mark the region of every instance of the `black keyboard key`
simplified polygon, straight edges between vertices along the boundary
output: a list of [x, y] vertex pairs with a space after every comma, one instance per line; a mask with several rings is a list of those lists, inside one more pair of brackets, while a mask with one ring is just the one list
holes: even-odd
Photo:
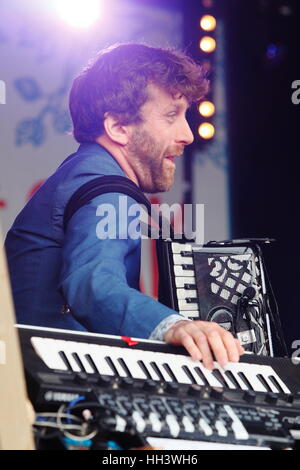
[[190, 370], [189, 370], [188, 366], [184, 365], [183, 367], [182, 365], [182, 369], [193, 384], [197, 384], [197, 382], [194, 377]]
[[241, 390], [241, 388], [238, 382], [231, 371], [227, 370], [226, 372], [225, 370], [225, 374], [226, 376], [238, 390]]
[[143, 372], [144, 372], [148, 379], [152, 380], [152, 377], [148, 369], [147, 368], [147, 367], [142, 360], [138, 360], [137, 363], [140, 367]]
[[123, 358], [118, 358], [118, 361], [121, 366], [126, 374], [128, 376], [126, 377], [130, 377], [133, 378], [131, 373], [125, 362]]
[[199, 376], [201, 378], [205, 385], [210, 386], [210, 385], [207, 379], [199, 367], [194, 367], [194, 369]]
[[257, 374], [257, 379], [261, 382], [264, 387], [265, 387], [266, 391], [270, 392], [272, 391], [270, 386], [269, 385], [266, 381], [264, 377], [260, 374]]
[[85, 354], [85, 357], [87, 361], [94, 371], [95, 373], [99, 374], [99, 372], [91, 356], [89, 355], [91, 354]]
[[105, 360], [111, 369], [115, 376], [119, 377], [120, 376], [112, 360], [108, 355], [107, 357], [106, 355]]
[[67, 367], [70, 371], [74, 371], [73, 370], [66, 355], [63, 351], [59, 351], [59, 353], [58, 353], [61, 358]]
[[220, 383], [220, 385], [226, 388], [228, 388], [227, 384], [223, 377], [221, 373], [218, 369], [214, 369], [212, 372], [212, 373], [215, 377]]
[[243, 372], [238, 372], [238, 374], [241, 379], [248, 388], [250, 390], [254, 390], [252, 386]]
[[278, 391], [278, 393], [285, 393], [281, 386], [277, 380], [274, 376], [270, 375], [268, 378], [277, 389]]

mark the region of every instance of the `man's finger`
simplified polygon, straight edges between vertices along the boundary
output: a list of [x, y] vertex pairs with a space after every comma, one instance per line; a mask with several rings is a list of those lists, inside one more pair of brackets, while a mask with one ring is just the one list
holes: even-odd
[[194, 340], [196, 343], [202, 355], [202, 359], [204, 367], [211, 370], [214, 369], [213, 358], [206, 336], [201, 332], [197, 331], [194, 335]]
[[222, 333], [217, 330], [215, 330], [210, 332], [207, 336], [208, 341], [217, 362], [222, 366], [226, 365], [228, 362], [229, 358], [220, 333]]
[[235, 338], [236, 343], [238, 348], [239, 354], [242, 355], [245, 353], [245, 350], [238, 339]]
[[203, 358], [203, 356], [201, 352], [195, 343], [192, 337], [187, 335], [187, 336], [182, 339], [182, 344], [190, 355], [193, 360], [202, 360]]
[[236, 341], [234, 337], [230, 333], [225, 330], [222, 334], [222, 337], [223, 343], [226, 349], [229, 361], [233, 362], [237, 362], [239, 361], [240, 351], [239, 353], [240, 350]]

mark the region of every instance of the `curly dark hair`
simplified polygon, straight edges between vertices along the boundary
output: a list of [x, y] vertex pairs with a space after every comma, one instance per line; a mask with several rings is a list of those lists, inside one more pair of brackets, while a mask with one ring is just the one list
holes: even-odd
[[137, 43], [125, 43], [112, 46], [99, 52], [94, 60], [74, 79], [71, 90], [69, 103], [73, 124], [73, 133], [76, 140], [81, 143], [93, 141], [104, 132], [103, 122], [105, 113], [109, 112], [117, 116], [123, 125], [141, 122], [139, 112], [141, 107], [148, 99], [147, 84], [153, 83], [172, 95], [179, 93], [185, 96], [189, 103], [198, 101], [208, 92], [208, 82], [202, 67], [184, 53], [175, 50], [159, 48]]

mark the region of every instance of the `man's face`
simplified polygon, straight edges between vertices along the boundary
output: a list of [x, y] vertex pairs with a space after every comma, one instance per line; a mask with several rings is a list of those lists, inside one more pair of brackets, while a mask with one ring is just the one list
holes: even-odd
[[142, 107], [140, 115], [144, 122], [127, 126], [130, 130], [130, 139], [127, 146], [128, 158], [128, 162], [133, 170], [138, 181], [140, 188], [144, 191], [150, 193], [161, 192], [169, 190], [174, 182], [175, 164], [176, 158], [183, 154], [184, 146], [193, 142], [193, 135], [186, 120], [185, 114], [188, 107], [188, 103], [185, 97], [179, 94], [174, 97], [154, 85], [148, 85], [149, 99]]

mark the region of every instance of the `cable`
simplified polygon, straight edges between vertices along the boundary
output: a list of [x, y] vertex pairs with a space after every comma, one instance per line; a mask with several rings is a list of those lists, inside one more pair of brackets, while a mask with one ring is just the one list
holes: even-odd
[[[96, 436], [97, 433], [98, 435], [98, 430], [93, 430], [90, 434], [78, 436], [79, 435], [74, 435], [65, 430], [62, 422], [61, 419], [63, 416], [63, 412], [66, 408], [66, 405], [61, 405], [58, 411], [57, 416], [57, 424], [59, 428], [65, 437], [69, 437], [71, 439], [75, 441], [79, 441], [91, 439]], [[84, 430], [83, 426], [79, 428], [82, 432]], [[83, 421], [83, 425], [85, 424]]]
[[[34, 426], [49, 427], [56, 428], [61, 430], [61, 427], [56, 423], [58, 422], [40, 421], [42, 422], [37, 422], [33, 423]], [[82, 426], [69, 424], [62, 424], [63, 429], [67, 429], [82, 430]]]
[[260, 249], [260, 254], [264, 270], [268, 284], [268, 285], [274, 305], [275, 309], [275, 317], [271, 308], [269, 298], [267, 299], [267, 303], [271, 318], [273, 322], [276, 336], [283, 351], [284, 357], [289, 357], [289, 356], [283, 333], [279, 312], [278, 306], [273, 289], [271, 283], [266, 266], [266, 265]]
[[[86, 397], [84, 396], [78, 396], [80, 397], [76, 398], [70, 402], [66, 409], [67, 416], [70, 412], [70, 408], [71, 409], [73, 405], [77, 404], [78, 402], [86, 399]], [[70, 423], [70, 419], [69, 416], [68, 415], [67, 417], [67, 422]]]
[[[36, 419], [40, 419], [38, 418], [43, 417], [56, 418], [57, 416], [57, 412], [44, 412], [36, 414]], [[74, 415], [71, 415], [67, 413], [63, 414], [62, 413], [62, 417], [67, 418], [71, 418], [72, 420], [81, 422], [84, 421], [80, 418]]]

